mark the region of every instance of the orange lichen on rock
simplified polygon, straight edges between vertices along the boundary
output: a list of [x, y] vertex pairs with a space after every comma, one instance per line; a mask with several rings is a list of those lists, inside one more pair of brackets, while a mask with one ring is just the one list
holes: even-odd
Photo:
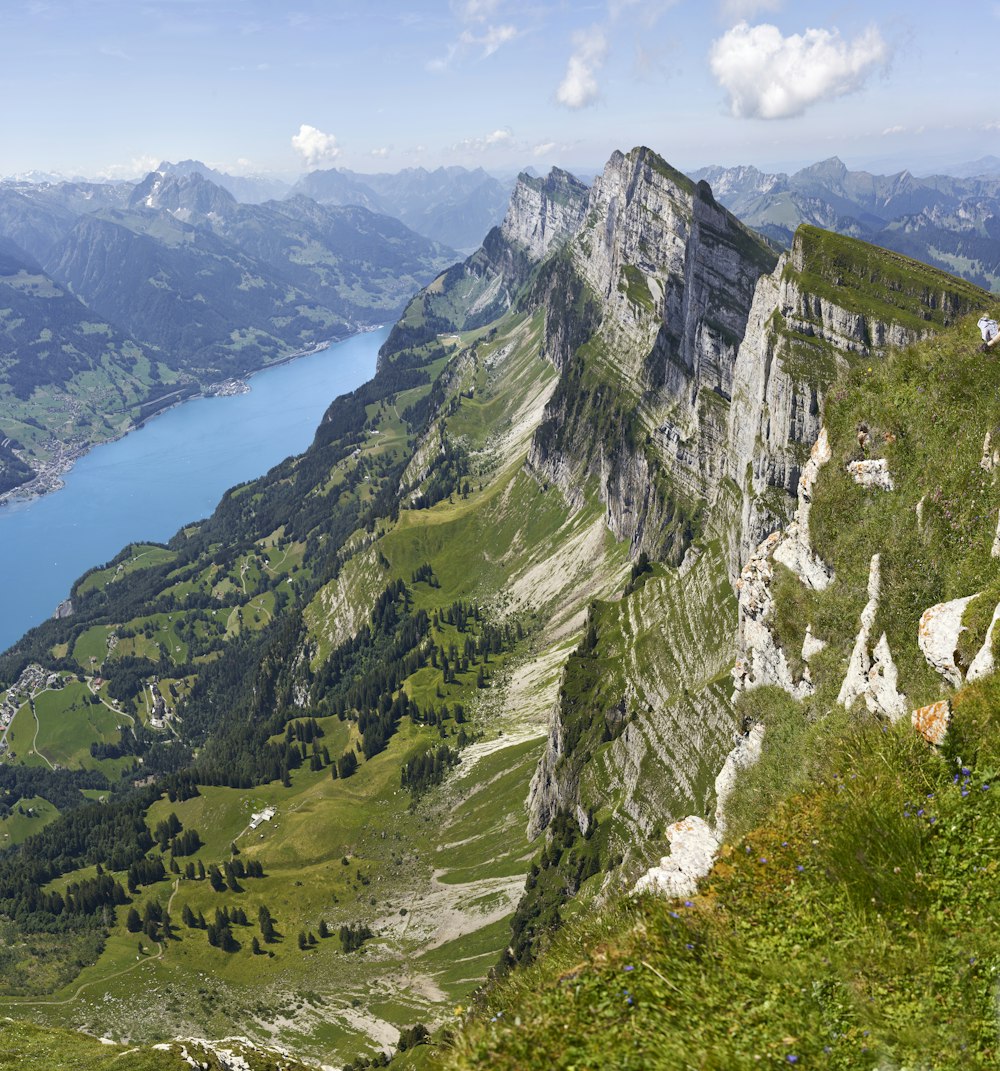
[[938, 746], [942, 744], [950, 722], [951, 712], [950, 700], [942, 700], [932, 704], [916, 709], [912, 713], [911, 718], [914, 729], [931, 744]]

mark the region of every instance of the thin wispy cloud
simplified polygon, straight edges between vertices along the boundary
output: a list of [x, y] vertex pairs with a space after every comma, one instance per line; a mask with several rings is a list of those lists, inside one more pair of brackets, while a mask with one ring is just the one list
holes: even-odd
[[710, 52], [710, 66], [715, 78], [728, 95], [730, 113], [737, 118], [780, 119], [800, 116], [812, 105], [860, 90], [873, 72], [886, 69], [889, 59], [889, 49], [875, 25], [850, 42], [844, 41], [837, 30], [812, 29], [785, 37], [777, 27], [767, 24], [752, 26], [742, 21], [713, 43]]
[[458, 0], [452, 4], [452, 8], [456, 15], [464, 21], [483, 21], [491, 17], [500, 7], [500, 0]]
[[782, 6], [781, 0], [721, 0], [720, 7], [720, 17], [726, 21], [731, 22], [749, 20], [764, 12], [777, 12]]
[[577, 110], [595, 102], [599, 95], [597, 73], [603, 65], [608, 49], [607, 33], [603, 27], [595, 25], [587, 30], [577, 32], [573, 38], [574, 50], [569, 59], [565, 74], [556, 91], [556, 98], [559, 103], [571, 109]]
[[[600, 95], [599, 75], [610, 50], [612, 33], [620, 28], [621, 24], [631, 25], [639, 41], [648, 38], [650, 32], [666, 12], [677, 5], [681, 0], [608, 0], [605, 19], [586, 29], [578, 30], [571, 38], [573, 46], [564, 75], [556, 90], [556, 99], [559, 104], [576, 111], [596, 102]], [[640, 43], [637, 47], [641, 55], [642, 47]]]
[[500, 7], [499, 0], [464, 0], [452, 4], [452, 10], [465, 27], [452, 42], [447, 45], [443, 55], [430, 60], [424, 65], [429, 72], [440, 72], [446, 70], [455, 62], [466, 56], [474, 54], [480, 59], [485, 59], [493, 55], [504, 45], [516, 39], [521, 33], [511, 22], [495, 23], [490, 20]]
[[331, 163], [341, 154], [335, 136], [324, 132], [313, 126], [306, 124], [302, 124], [298, 133], [291, 138], [292, 147], [301, 157], [305, 165], [310, 168], [315, 168], [324, 163]]
[[510, 24], [496, 26], [490, 25], [483, 34], [476, 34], [470, 31], [464, 31], [459, 38], [460, 43], [471, 48], [481, 46], [483, 59], [493, 54], [503, 45], [515, 39], [519, 35], [516, 27]]

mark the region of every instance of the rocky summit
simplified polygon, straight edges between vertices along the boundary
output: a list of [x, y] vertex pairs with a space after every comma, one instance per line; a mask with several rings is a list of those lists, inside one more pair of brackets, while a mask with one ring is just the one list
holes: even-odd
[[[804, 224], [785, 250], [755, 232], [650, 148], [615, 153], [590, 188], [563, 171], [518, 178], [506, 216], [476, 251], [413, 295], [383, 346], [375, 379], [330, 406], [308, 451], [226, 495], [212, 516], [184, 527], [168, 544], [131, 546], [75, 582], [71, 613], [32, 631], [0, 658], [6, 757], [0, 775], [7, 849], [0, 857], [0, 1005], [7, 1044], [67, 1051], [91, 1039], [39, 1028], [79, 1027], [109, 1044], [87, 1049], [88, 1066], [215, 1067], [391, 1066], [403, 1068], [986, 1067], [996, 1060], [995, 773], [1000, 750], [994, 658], [1000, 590], [996, 438], [1000, 433], [1000, 370], [979, 348], [975, 320], [994, 300], [971, 282], [858, 240]], [[183, 203], [216, 219], [188, 243], [250, 240], [231, 203], [192, 176], [185, 187], [149, 186], [175, 221]]]

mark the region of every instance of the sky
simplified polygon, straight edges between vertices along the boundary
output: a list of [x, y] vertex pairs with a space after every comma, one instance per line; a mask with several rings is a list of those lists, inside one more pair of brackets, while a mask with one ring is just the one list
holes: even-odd
[[136, 178], [162, 161], [195, 158], [234, 174], [269, 171], [292, 179], [315, 168], [343, 167], [366, 172], [457, 164], [503, 174], [557, 164], [582, 174], [599, 170], [613, 150], [647, 144], [683, 171], [718, 163], [788, 171], [836, 155], [852, 168], [925, 174], [1000, 151], [1000, 94], [995, 90], [1000, 2], [935, 5], [918, 0], [421, 0], [0, 0], [0, 95], [0, 176], [35, 170], [91, 177]]

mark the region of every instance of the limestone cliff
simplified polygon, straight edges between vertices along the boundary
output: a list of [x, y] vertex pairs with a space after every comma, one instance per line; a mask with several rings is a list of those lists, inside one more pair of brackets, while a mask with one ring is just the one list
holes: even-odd
[[555, 168], [543, 179], [521, 174], [515, 187], [503, 222], [489, 231], [480, 248], [467, 259], [451, 267], [412, 299], [401, 320], [394, 328], [383, 349], [383, 357], [420, 342], [430, 342], [441, 334], [472, 329], [491, 323], [510, 309], [517, 295], [539, 262], [566, 242], [579, 228], [587, 202], [587, 187], [565, 171]]
[[737, 348], [743, 336], [757, 280], [777, 260], [768, 247], [715, 202], [707, 185], [696, 186], [648, 149], [641, 148], [614, 154], [590, 193], [585, 222], [563, 256], [564, 287], [546, 295], [549, 319], [568, 307], [596, 307], [600, 325], [563, 362], [561, 379], [533, 444], [529, 464], [545, 479], [557, 484], [570, 497], [590, 481], [607, 507], [607, 523], [616, 537], [676, 564], [701, 527], [703, 504], [714, 496], [723, 475], [728, 407]]
[[[536, 832], [561, 810], [586, 827], [592, 808], [611, 807], [624, 845], [651, 837], [659, 820], [712, 811], [714, 779], [731, 744], [734, 720], [729, 690], [716, 689], [717, 675], [736, 662], [736, 689], [775, 683], [798, 697], [812, 693], [808, 664], [819, 639], [793, 658], [806, 669], [798, 680], [771, 629], [773, 560], [778, 560], [811, 589], [822, 590], [833, 574], [811, 549], [808, 519], [811, 488], [828, 453], [822, 443], [807, 461], [820, 434], [824, 397], [839, 370], [915, 341], [969, 311], [980, 294], [957, 279], [860, 242], [802, 227], [789, 254], [779, 258], [717, 205], [705, 184], [694, 185], [647, 149], [614, 155], [591, 191], [585, 223], [561, 253], [543, 264], [533, 291], [546, 313], [546, 353], [561, 375], [529, 453], [529, 466], [543, 482], [558, 486], [572, 505], [596, 494], [605, 505], [607, 525], [616, 538], [667, 563], [678, 564], [676, 604], [637, 614], [637, 594], [626, 597], [620, 619], [606, 608], [598, 612], [598, 648], [626, 636], [618, 662], [627, 667], [617, 687], [594, 683], [584, 696], [585, 650], [571, 660], [530, 798], [530, 828]], [[707, 548], [719, 571], [689, 570]], [[739, 590], [738, 615], [724, 608], [733, 583]], [[657, 654], [635, 657], [655, 636]]]

